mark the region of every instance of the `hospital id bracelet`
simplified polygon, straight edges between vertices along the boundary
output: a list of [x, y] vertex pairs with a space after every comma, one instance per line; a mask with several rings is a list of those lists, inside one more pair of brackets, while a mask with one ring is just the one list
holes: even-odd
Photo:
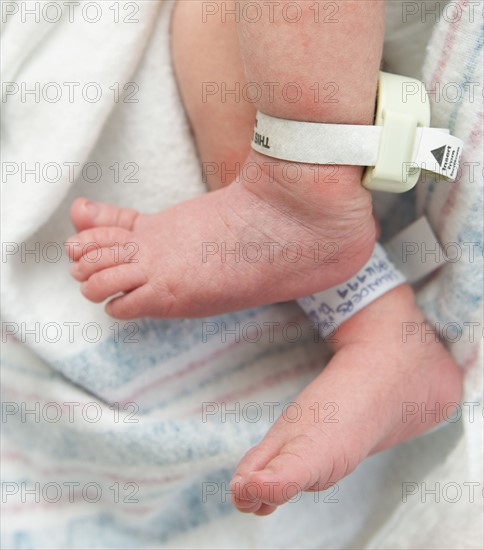
[[[367, 189], [399, 193], [407, 191], [415, 186], [422, 170], [433, 172], [452, 181], [456, 179], [463, 149], [463, 141], [451, 135], [448, 129], [430, 128], [430, 103], [423, 83], [417, 80], [380, 71], [375, 122], [374, 126], [303, 122], [273, 117], [258, 111], [251, 145], [254, 150], [264, 155], [283, 160], [312, 164], [329, 164], [367, 166], [362, 183]], [[415, 93], [416, 86], [420, 93]]]
[[389, 258], [381, 244], [376, 243], [374, 250], [370, 259], [356, 275], [344, 283], [321, 292], [304, 297], [297, 301], [313, 323], [318, 326], [319, 332], [323, 338], [327, 338], [335, 333], [339, 326], [369, 304], [396, 287], [406, 282], [404, 275], [400, 272]]
[[[399, 233], [383, 247], [377, 243], [369, 260], [357, 274], [346, 282], [323, 291], [301, 298], [297, 302], [317, 327], [322, 338], [328, 338], [335, 334], [339, 326], [365, 307], [386, 293], [403, 283], [413, 283], [427, 276], [442, 265], [445, 256], [435, 235], [425, 217], [421, 217]], [[415, 248], [408, 245], [417, 245], [420, 250], [436, 250], [436, 256], [441, 259], [437, 262], [424, 262], [419, 254], [415, 254]]]

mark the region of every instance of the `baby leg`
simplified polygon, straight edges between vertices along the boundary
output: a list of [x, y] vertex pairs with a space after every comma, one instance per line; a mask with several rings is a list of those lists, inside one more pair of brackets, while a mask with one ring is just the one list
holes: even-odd
[[[288, 300], [332, 286], [352, 276], [367, 260], [373, 249], [375, 234], [370, 195], [361, 185], [361, 167], [338, 166], [335, 178], [315, 177], [315, 166], [297, 164], [299, 175], [294, 182], [294, 164], [267, 158], [250, 150], [237, 179], [227, 187], [155, 215], [143, 215], [131, 210], [79, 200], [72, 206], [72, 219], [80, 233], [71, 239], [70, 254], [74, 261], [73, 274], [82, 283], [82, 291], [87, 298], [99, 302], [122, 292], [108, 304], [108, 313], [119, 318], [204, 316], [268, 303]], [[272, 19], [268, 16], [255, 23], [241, 19], [239, 23], [241, 51], [248, 79], [264, 91], [254, 106], [271, 115], [309, 121], [370, 124], [372, 120], [383, 35], [383, 2], [348, 0], [334, 3], [339, 9], [332, 22], [322, 16], [325, 5], [322, 1], [320, 17], [316, 18], [314, 8], [318, 3], [299, 2], [301, 17], [295, 24], [283, 17]], [[215, 154], [215, 148], [201, 145], [209, 128], [210, 117], [200, 114], [204, 103], [190, 96], [190, 88], [200, 91], [189, 78], [192, 67], [179, 68], [182, 93], [194, 126], [200, 151], [205, 155]], [[295, 81], [301, 90], [301, 99], [293, 103], [276, 90]], [[83, 254], [84, 244], [95, 242], [102, 251], [100, 261], [94, 262]], [[333, 104], [325, 101], [326, 92], [315, 95], [315, 84], [322, 86], [331, 81], [336, 92]], [[247, 131], [246, 115], [249, 111], [245, 107], [241, 131]], [[194, 80], [207, 77], [197, 69]], [[119, 255], [110, 250], [117, 244], [122, 250]], [[195, 44], [206, 57], [208, 49]], [[253, 166], [258, 167], [258, 177], [253, 177]]]
[[431, 415], [404, 415], [405, 403], [425, 404], [426, 409], [446, 410], [460, 400], [462, 388], [461, 372], [441, 343], [427, 333], [424, 343], [420, 338], [402, 340], [402, 322], [425, 322], [422, 314], [415, 304], [411, 288], [407, 285], [401, 285], [370, 304], [342, 325], [335, 336], [339, 342], [334, 345], [336, 353], [324, 371], [294, 399], [300, 408], [300, 418], [296, 423], [282, 415], [261, 442], [247, 453], [238, 466], [231, 484], [235, 504], [241, 512], [254, 512], [260, 515], [268, 514], [300, 491], [314, 491], [326, 489], [354, 470], [366, 456], [397, 444], [426, 431], [444, 418], [437, 420]]

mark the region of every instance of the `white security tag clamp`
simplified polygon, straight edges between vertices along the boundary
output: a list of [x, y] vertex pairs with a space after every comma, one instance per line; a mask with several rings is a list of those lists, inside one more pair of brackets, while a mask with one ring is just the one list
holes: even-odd
[[[430, 128], [430, 104], [423, 83], [417, 80], [380, 71], [378, 89], [375, 126], [314, 123], [281, 119], [257, 112], [252, 148], [262, 154], [279, 159], [310, 164], [330, 164], [367, 166], [362, 182], [366, 189], [399, 193], [412, 189], [416, 184], [422, 169], [434, 172], [452, 181], [456, 179], [464, 142], [450, 134], [448, 129]], [[421, 87], [424, 93], [404, 96], [405, 86], [411, 83]]]

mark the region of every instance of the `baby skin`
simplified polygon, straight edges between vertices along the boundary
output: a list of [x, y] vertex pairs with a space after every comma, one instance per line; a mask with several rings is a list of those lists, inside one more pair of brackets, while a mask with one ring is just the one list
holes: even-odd
[[[72, 206], [71, 216], [78, 233], [70, 240], [75, 243], [97, 242], [104, 252], [99, 262], [91, 263], [78, 252], [83, 246], [70, 247], [73, 276], [82, 282], [82, 293], [97, 303], [122, 293], [107, 304], [107, 311], [117, 318], [202, 316], [300, 297], [345, 281], [359, 270], [373, 251], [376, 230], [372, 216], [371, 197], [361, 185], [361, 168], [337, 166], [336, 183], [321, 172], [316, 184], [314, 167], [301, 164], [297, 184], [287, 179], [287, 163], [280, 161], [269, 170], [263, 164], [273, 160], [249, 150], [255, 108], [274, 116], [318, 122], [371, 124], [383, 36], [383, 2], [336, 1], [338, 22], [323, 24], [308, 7], [309, 3], [300, 2], [302, 16], [296, 25], [276, 16], [250, 24], [241, 17], [237, 27], [233, 16], [204, 18], [194, 1], [178, 1], [173, 20], [173, 58], [181, 93], [193, 130], [202, 162], [239, 168], [239, 175], [227, 187], [220, 171], [207, 177], [213, 192], [153, 215], [79, 199]], [[233, 501], [240, 511], [267, 515], [300, 491], [322, 491], [352, 471], [366, 457], [424, 432], [442, 420], [431, 415], [403, 415], [405, 402], [425, 405], [427, 410], [461, 400], [462, 374], [438, 339], [418, 336], [402, 341], [402, 322], [425, 323], [409, 285], [401, 285], [361, 310], [338, 329], [330, 363], [295, 399], [302, 411], [300, 421], [292, 423], [281, 417], [259, 444], [248, 452], [237, 467], [232, 483]], [[202, 257], [202, 243], [226, 243], [229, 250], [236, 243], [280, 243], [282, 238], [299, 244], [304, 254], [296, 264], [288, 262], [274, 250], [274, 257], [254, 263], [215, 260], [216, 256]], [[296, 82], [303, 90], [299, 101], [291, 102], [281, 96], [265, 94], [254, 103], [227, 96], [227, 102], [202, 100], [202, 82], [255, 84]], [[324, 75], [324, 82], [338, 83], [338, 104], [315, 100], [313, 84], [321, 79], [314, 75]], [[337, 263], [314, 262], [314, 242], [337, 244]], [[109, 249], [115, 244], [135, 243], [137, 263], [116, 258]], [[337, 403], [336, 422], [325, 422], [324, 415], [315, 415], [327, 402]], [[244, 178], [244, 167], [256, 162], [261, 168], [258, 180]]]

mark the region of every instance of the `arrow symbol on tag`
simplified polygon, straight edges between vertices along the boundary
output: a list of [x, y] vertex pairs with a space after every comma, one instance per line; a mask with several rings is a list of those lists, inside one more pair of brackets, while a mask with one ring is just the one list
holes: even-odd
[[433, 150], [430, 151], [441, 167], [446, 148], [446, 145], [445, 145]]

